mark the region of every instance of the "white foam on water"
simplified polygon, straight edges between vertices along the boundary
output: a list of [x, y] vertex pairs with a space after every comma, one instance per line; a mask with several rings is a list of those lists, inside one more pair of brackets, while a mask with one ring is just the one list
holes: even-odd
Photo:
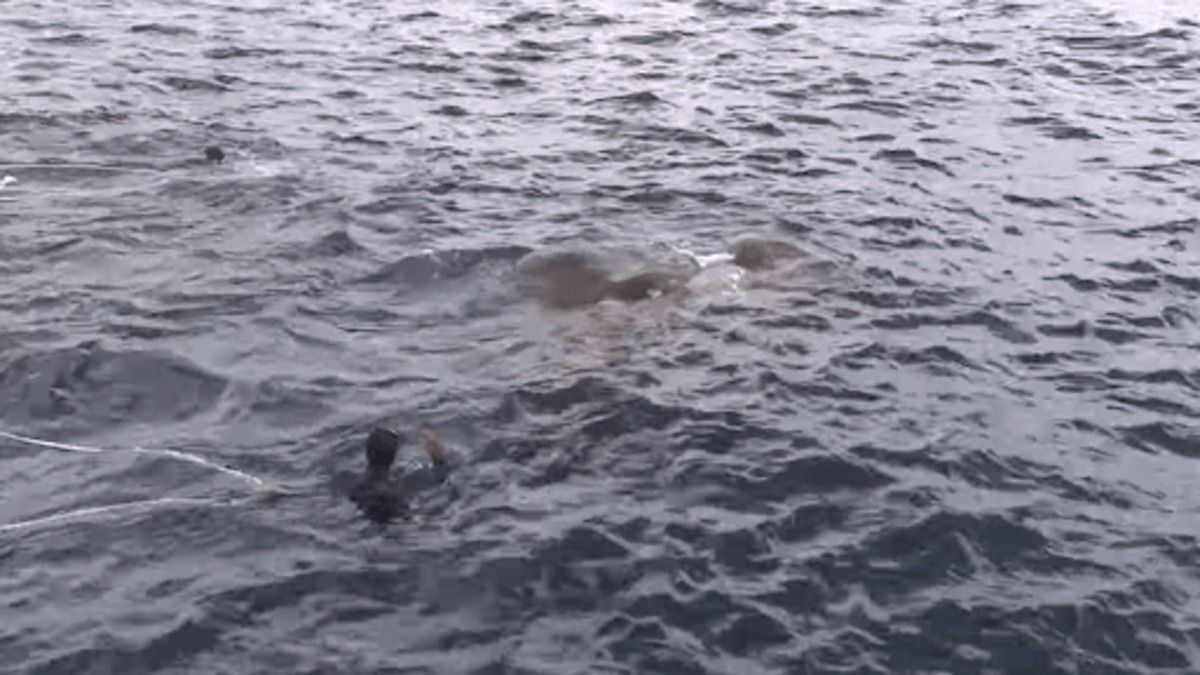
[[1150, 31], [1177, 26], [1181, 20], [1200, 21], [1200, 5], [1194, 0], [1089, 0], [1091, 4], [1113, 14], [1116, 18], [1133, 23]]
[[[16, 178], [10, 175], [4, 175], [0, 180], [0, 191], [2, 191], [10, 185], [14, 185], [18, 182]], [[17, 200], [12, 198], [0, 198], [0, 202], [13, 202]]]
[[690, 280], [688, 286], [694, 291], [709, 296], [730, 296], [739, 299], [742, 295], [741, 283], [746, 271], [734, 265], [713, 264], [706, 267], [698, 274]]

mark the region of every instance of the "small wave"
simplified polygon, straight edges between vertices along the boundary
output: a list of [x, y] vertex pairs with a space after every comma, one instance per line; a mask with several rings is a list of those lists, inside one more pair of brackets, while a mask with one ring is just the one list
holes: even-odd
[[215, 60], [221, 60], [247, 58], [257, 58], [271, 56], [277, 56], [285, 54], [284, 50], [260, 47], [227, 46], [205, 50], [204, 55], [209, 58]]
[[162, 79], [162, 82], [169, 87], [178, 91], [184, 92], [189, 91], [197, 91], [215, 93], [222, 93], [230, 91], [230, 87], [226, 86], [225, 84], [213, 81], [179, 76], [169, 76]]
[[608, 103], [622, 105], [641, 106], [650, 107], [667, 103], [668, 102], [652, 91], [646, 90], [639, 91], [626, 94], [616, 95], [597, 99], [592, 103]]
[[44, 44], [72, 47], [84, 47], [95, 46], [103, 44], [103, 40], [96, 37], [77, 32], [68, 33], [40, 38], [36, 38], [35, 41]]
[[789, 33], [795, 30], [798, 26], [793, 23], [782, 21], [758, 26], [750, 27], [750, 31], [769, 37], [778, 37]]
[[909, 106], [901, 102], [878, 100], [862, 100], [832, 105], [830, 109], [872, 113], [886, 117], [901, 117], [907, 114]]
[[946, 326], [982, 326], [994, 335], [1008, 342], [1016, 344], [1030, 344], [1038, 341], [1035, 337], [1017, 327], [1011, 322], [991, 312], [979, 310], [950, 317], [943, 317], [924, 314], [896, 314], [886, 318], [873, 320], [871, 324], [884, 328], [899, 330], [911, 330], [927, 326], [941, 325]]
[[939, 162], [921, 157], [914, 151], [906, 149], [891, 149], [878, 151], [871, 159], [883, 160], [897, 166], [906, 167], [910, 166], [931, 169], [948, 176], [954, 175], [949, 169]]
[[398, 283], [411, 287], [424, 286], [439, 280], [465, 277], [481, 266], [493, 263], [511, 264], [531, 253], [532, 249], [521, 246], [503, 246], [481, 249], [453, 249], [406, 256], [396, 261], [387, 264], [379, 270], [361, 279], [368, 283]]
[[154, 422], [166, 423], [190, 417], [212, 407], [228, 386], [223, 378], [206, 372], [184, 358], [161, 351], [115, 351], [90, 341], [75, 347], [25, 355], [10, 361], [0, 373], [0, 401], [4, 401], [4, 419], [14, 423], [29, 421], [51, 421], [58, 425], [75, 428], [90, 425], [110, 426], [124, 424]]
[[618, 41], [643, 46], [669, 46], [674, 45], [687, 38], [697, 35], [691, 32], [680, 30], [657, 30], [652, 32], [626, 35], [617, 38]]
[[146, 23], [142, 24], [136, 24], [130, 27], [129, 31], [133, 33], [143, 33], [156, 34], [170, 37], [193, 36], [197, 34], [195, 30], [184, 26], [168, 24], [152, 23]]

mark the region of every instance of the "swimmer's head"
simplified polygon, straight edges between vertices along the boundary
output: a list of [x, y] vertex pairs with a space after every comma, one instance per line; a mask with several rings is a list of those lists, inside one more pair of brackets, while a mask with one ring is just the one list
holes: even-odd
[[366, 444], [366, 454], [368, 470], [377, 471], [387, 471], [395, 461], [400, 441], [399, 435], [393, 430], [381, 427], [376, 427], [370, 432]]

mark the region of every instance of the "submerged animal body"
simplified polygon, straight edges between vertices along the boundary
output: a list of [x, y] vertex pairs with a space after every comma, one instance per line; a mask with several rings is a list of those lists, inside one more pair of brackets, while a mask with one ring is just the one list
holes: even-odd
[[409, 500], [414, 494], [445, 482], [451, 467], [449, 459], [441, 442], [432, 432], [422, 431], [419, 436], [420, 442], [430, 460], [429, 464], [392, 472], [400, 442], [400, 436], [394, 430], [377, 427], [368, 436], [365, 451], [367, 466], [361, 478], [350, 491], [350, 499], [369, 520], [383, 524], [410, 514]]
[[[694, 257], [688, 264], [661, 265], [628, 276], [616, 278], [595, 254], [574, 251], [535, 255], [523, 262], [524, 281], [534, 297], [544, 305], [556, 309], [572, 309], [592, 305], [607, 299], [630, 303], [676, 294], [686, 290], [690, 281], [704, 269], [704, 265]], [[777, 268], [781, 263], [805, 258], [807, 253], [787, 241], [747, 237], [734, 245], [731, 254], [722, 257], [744, 271], [763, 272]]]
[[626, 278], [608, 282], [603, 289], [603, 297], [628, 302], [632, 302], [662, 296], [682, 290], [698, 270], [686, 269], [675, 269], [671, 270], [650, 270]]
[[750, 238], [741, 240], [734, 245], [733, 252], [734, 256], [733, 261], [735, 265], [750, 271], [764, 271], [773, 269], [781, 262], [800, 259], [806, 257], [806, 253], [789, 242], [777, 240]]
[[569, 309], [590, 305], [603, 300], [611, 282], [610, 274], [596, 255], [575, 251], [567, 251], [548, 254], [536, 254], [521, 262], [522, 279], [527, 290], [542, 304], [555, 309]]

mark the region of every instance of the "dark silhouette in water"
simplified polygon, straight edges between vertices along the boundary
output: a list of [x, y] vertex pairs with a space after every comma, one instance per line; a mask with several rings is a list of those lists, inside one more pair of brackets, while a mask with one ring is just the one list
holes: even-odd
[[400, 443], [400, 435], [392, 429], [377, 427], [369, 433], [365, 447], [366, 467], [363, 475], [350, 492], [350, 498], [367, 518], [377, 523], [386, 523], [398, 517], [406, 517], [409, 513], [408, 498], [415, 493], [443, 482], [449, 473], [450, 466], [442, 442], [431, 432], [424, 430], [419, 433], [420, 442], [432, 463], [406, 471], [402, 469], [394, 476], [392, 470]]
[[207, 161], [215, 163], [223, 162], [225, 155], [223, 151], [218, 146], [210, 146], [205, 148], [205, 157]]
[[[579, 251], [567, 251], [532, 257], [523, 264], [526, 280], [535, 296], [545, 305], [558, 309], [570, 309], [591, 305], [606, 299], [635, 302], [680, 292], [702, 269], [699, 264], [676, 264], [663, 266], [614, 280], [597, 256]], [[732, 251], [734, 264], [748, 271], [763, 272], [776, 268], [782, 262], [804, 258], [808, 255], [796, 246], [781, 240], [749, 238], [736, 242]]]

